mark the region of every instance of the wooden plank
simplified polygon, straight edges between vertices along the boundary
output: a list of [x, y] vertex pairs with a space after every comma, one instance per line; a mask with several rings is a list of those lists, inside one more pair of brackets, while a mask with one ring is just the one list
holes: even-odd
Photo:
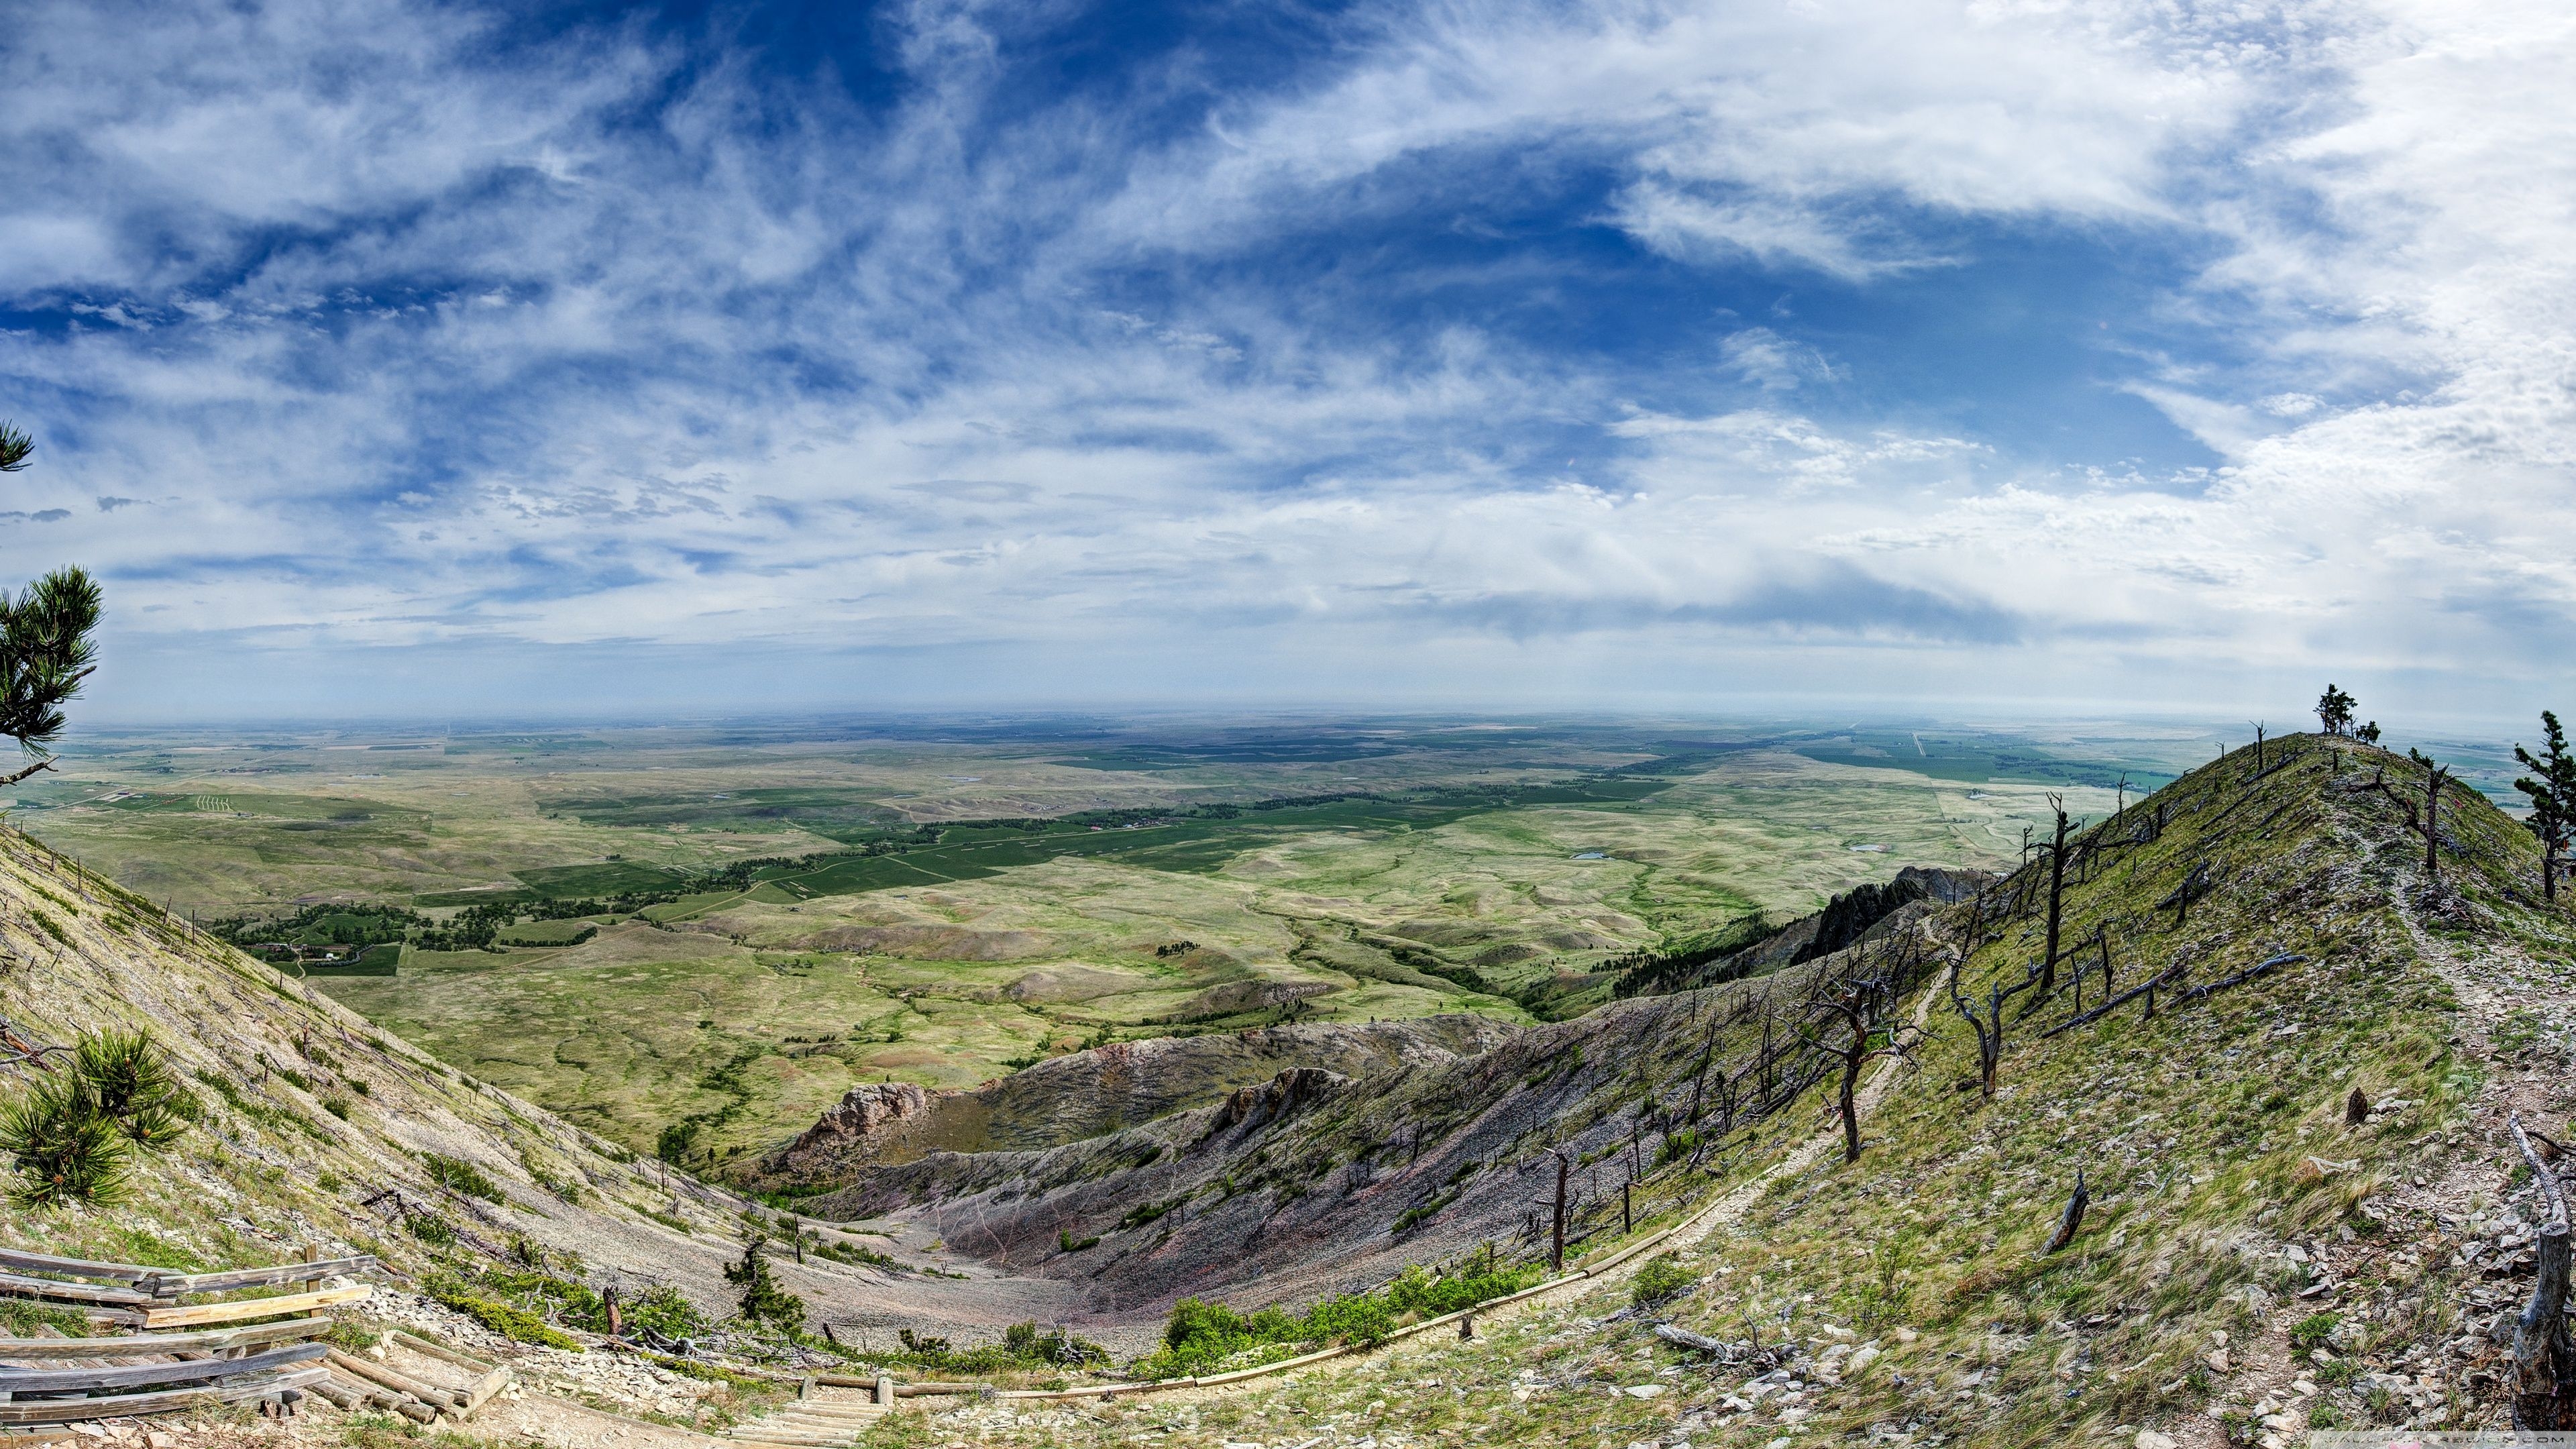
[[90, 1261], [0, 1247], [0, 1268], [46, 1273], [62, 1273], [104, 1281], [134, 1283], [164, 1273], [166, 1269], [137, 1265]]
[[493, 1369], [468, 1388], [462, 1412], [470, 1414], [512, 1383], [513, 1371], [511, 1365], [503, 1364]]
[[190, 1293], [221, 1292], [250, 1287], [268, 1286], [333, 1276], [344, 1276], [382, 1266], [374, 1255], [358, 1255], [350, 1257], [263, 1267], [184, 1275], [156, 1274], [140, 1283], [143, 1290], [157, 1297], [168, 1298]]
[[332, 1327], [328, 1320], [304, 1320], [175, 1334], [145, 1334], [106, 1338], [54, 1338], [38, 1339], [0, 1338], [0, 1362], [73, 1358], [116, 1358], [187, 1352], [210, 1352], [320, 1336]]
[[386, 1367], [348, 1354], [336, 1348], [328, 1348], [326, 1356], [331, 1367], [342, 1374], [364, 1379], [389, 1389], [404, 1393], [439, 1408], [458, 1408], [467, 1396], [462, 1392], [425, 1382]]
[[147, 1295], [123, 1288], [109, 1288], [0, 1272], [0, 1292], [17, 1296], [48, 1298], [69, 1302], [90, 1303], [130, 1307], [143, 1305], [151, 1301]]
[[364, 1284], [346, 1288], [257, 1299], [179, 1307], [156, 1307], [143, 1310], [142, 1326], [148, 1329], [224, 1322], [301, 1312], [361, 1301], [370, 1296], [372, 1290]]
[[0, 1424], [61, 1423], [181, 1411], [210, 1399], [219, 1402], [236, 1402], [264, 1397], [289, 1387], [300, 1387], [320, 1381], [327, 1372], [320, 1364], [293, 1369], [273, 1378], [170, 1391], [89, 1398], [0, 1402]]
[[48, 1369], [0, 1369], [0, 1394], [17, 1395], [37, 1393], [102, 1392], [151, 1386], [204, 1382], [269, 1371], [324, 1358], [326, 1345], [299, 1342], [235, 1359], [208, 1358], [154, 1363]]
[[473, 1372], [480, 1375], [494, 1368], [493, 1361], [473, 1357], [444, 1347], [405, 1330], [395, 1329], [388, 1332], [387, 1338], [404, 1348]]

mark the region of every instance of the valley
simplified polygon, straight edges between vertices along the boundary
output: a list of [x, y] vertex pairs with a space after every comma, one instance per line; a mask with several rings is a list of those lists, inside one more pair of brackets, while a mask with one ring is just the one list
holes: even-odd
[[2191, 730], [1886, 729], [1424, 720], [1126, 725], [1018, 720], [550, 732], [143, 734], [86, 740], [66, 778], [22, 785], [14, 820], [140, 893], [202, 918], [281, 919], [322, 902], [379, 906], [447, 924], [476, 909], [596, 910], [510, 924], [480, 950], [354, 945], [355, 964], [288, 963], [326, 992], [451, 1061], [639, 1151], [670, 1147], [717, 1173], [797, 1132], [856, 1083], [891, 1080], [962, 1089], [1083, 1045], [1302, 1022], [1362, 1022], [1464, 1012], [1515, 1022], [1572, 1015], [1610, 998], [1604, 963], [1794, 916], [1906, 864], [2009, 864], [2053, 789], [2097, 816], [2199, 757], [2206, 736]]

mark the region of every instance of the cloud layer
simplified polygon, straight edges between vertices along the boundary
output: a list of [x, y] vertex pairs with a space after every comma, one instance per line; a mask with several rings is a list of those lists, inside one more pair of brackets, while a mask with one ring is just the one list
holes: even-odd
[[2576, 21], [2555, 6], [1878, 4], [1433, 4], [1265, 14], [920, 2], [823, 34], [754, 9], [694, 27], [422, 4], [35, 5], [0, 48], [0, 409], [40, 437], [0, 524], [12, 577], [75, 558], [106, 576], [117, 634], [104, 694], [127, 714], [514, 708], [544, 679], [552, 707], [1073, 701], [1720, 705], [1752, 693], [2232, 704], [2328, 673], [2519, 713], [2576, 635], [2576, 277], [2576, 116], [2555, 95], [2576, 60]]

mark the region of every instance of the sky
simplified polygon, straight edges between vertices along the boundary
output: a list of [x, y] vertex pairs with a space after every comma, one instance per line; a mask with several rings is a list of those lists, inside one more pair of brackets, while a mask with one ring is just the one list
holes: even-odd
[[37, 438], [32, 465], [0, 482], [0, 580], [77, 562], [101, 577], [110, 609], [94, 719], [1062, 706], [1707, 709], [1797, 703], [2296, 714], [2332, 678], [2376, 716], [2523, 718], [2568, 697], [2576, 611], [2576, 15], [2565, 3], [1816, 0], [1581, 4], [1046, 1], [593, 8], [294, 0], [19, 0], [0, 47], [0, 412]]

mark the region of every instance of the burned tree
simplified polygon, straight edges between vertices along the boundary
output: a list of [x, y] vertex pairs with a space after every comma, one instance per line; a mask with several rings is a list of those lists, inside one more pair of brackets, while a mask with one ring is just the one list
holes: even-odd
[[2043, 996], [2054, 989], [2056, 964], [2059, 954], [2063, 907], [2064, 872], [2069, 821], [2061, 796], [2052, 793], [2047, 797], [2054, 815], [2054, 837], [2049, 847], [2050, 877], [2044, 960], [2041, 967], [2038, 984]]
[[2569, 755], [2564, 731], [2555, 713], [2543, 710], [2545, 749], [2537, 759], [2518, 743], [2514, 751], [2517, 761], [2535, 773], [2515, 780], [2515, 788], [2531, 799], [2531, 813], [2525, 824], [2542, 843], [2544, 898], [2554, 903], [2556, 878], [2576, 825], [2576, 758]]
[[1993, 1098], [2006, 1032], [2004, 1008], [2011, 997], [2040, 982], [2036, 971], [2012, 987], [1991, 986], [1984, 1016], [1959, 992], [1956, 972], [1945, 981], [1953, 1008], [1969, 1023], [1976, 1034], [1981, 1077], [1981, 1096], [1987, 1100]]
[[2517, 1146], [2541, 1190], [2544, 1218], [2534, 1238], [2537, 1272], [2533, 1295], [2516, 1322], [2513, 1352], [2514, 1372], [2513, 1427], [2519, 1430], [2576, 1430], [2576, 1337], [2572, 1339], [2567, 1314], [2571, 1256], [2569, 1210], [2553, 1167], [2541, 1157], [2515, 1114], [2507, 1118]]
[[1856, 1162], [1862, 1153], [1856, 1106], [1856, 1088], [1862, 1071], [1871, 1060], [1893, 1057], [1910, 1058], [1913, 1044], [1904, 1023], [1890, 1028], [1879, 1023], [1877, 1007], [1889, 995], [1878, 981], [1848, 981], [1809, 1006], [1809, 1019], [1840, 1030], [1841, 1040], [1828, 1040], [1802, 1029], [1802, 1038], [1813, 1049], [1833, 1058], [1842, 1069], [1837, 1099], [1844, 1135], [1845, 1163]]
[[2438, 852], [2440, 833], [2438, 812], [2442, 787], [2451, 777], [2449, 767], [2438, 764], [2430, 757], [2417, 750], [2410, 749], [2409, 758], [2427, 769], [2425, 807], [2422, 827], [2426, 848], [2425, 866], [2428, 883], [2439, 884]]

